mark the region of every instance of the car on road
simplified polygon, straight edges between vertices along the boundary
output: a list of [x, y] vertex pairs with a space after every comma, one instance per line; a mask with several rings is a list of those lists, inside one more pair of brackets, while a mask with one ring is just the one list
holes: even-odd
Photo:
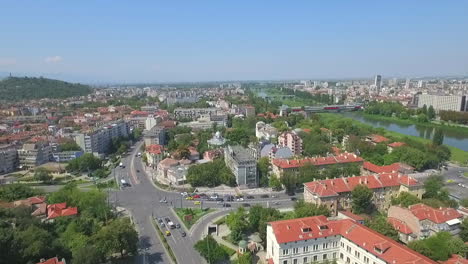
[[227, 203], [225, 203], [224, 202], [223, 207], [231, 207], [231, 204]]
[[260, 196], [262, 198], [269, 198], [269, 195], [265, 194]]
[[290, 197], [291, 201], [296, 201], [298, 199], [295, 197], [291, 197], [291, 199]]
[[161, 225], [163, 223], [163, 219], [162, 218], [158, 218], [158, 221]]
[[141, 171], [138, 169], [135, 171], [138, 173]]
[[162, 199], [161, 201], [160, 199], [160, 203], [167, 203], [167, 200], [166, 199]]
[[251, 195], [246, 196], [247, 199], [255, 199], [255, 197]]
[[183, 192], [182, 191], [181, 196], [185, 196], [184, 197], [188, 195], [188, 193], [187, 192]]
[[180, 229], [179, 228], [181, 227], [179, 223], [177, 223], [176, 226], [176, 228]]
[[170, 236], [171, 234], [171, 232], [167, 230], [166, 229], [165, 234], [166, 236]]
[[201, 205], [201, 202], [199, 201], [194, 201], [194, 205]]
[[192, 196], [194, 199], [198, 199], [202, 197], [201, 196], [197, 194]]
[[186, 232], [182, 231], [181, 232], [181, 236], [184, 237], [186, 236]]
[[271, 198], [277, 198], [277, 195], [271, 195]]
[[186, 200], [193, 200], [193, 197], [189, 196], [188, 197], [187, 195]]
[[276, 201], [272, 203], [275, 205], [280, 205], [280, 202]]
[[167, 217], [164, 219], [166, 223], [170, 222], [171, 220]]
[[250, 204], [248, 203], [243, 203], [242, 206], [245, 207], [250, 207]]
[[237, 201], [244, 201], [244, 198], [242, 197], [240, 197], [235, 200]]

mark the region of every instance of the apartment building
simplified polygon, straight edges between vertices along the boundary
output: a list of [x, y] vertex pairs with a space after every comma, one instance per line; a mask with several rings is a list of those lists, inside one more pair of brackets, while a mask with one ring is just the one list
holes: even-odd
[[75, 134], [74, 138], [76, 142], [81, 148], [86, 153], [96, 153], [101, 155], [106, 154], [110, 151], [112, 140], [120, 137], [125, 138], [129, 136], [129, 131], [128, 124], [123, 121], [119, 121], [114, 123], [97, 128], [93, 130], [82, 133]]
[[161, 145], [155, 144], [151, 144], [153, 145], [147, 145], [146, 148], [146, 152], [145, 154], [147, 159], [147, 163], [151, 168], [156, 169], [160, 161], [163, 159], [164, 155], [164, 147]]
[[82, 151], [62, 151], [60, 152], [54, 152], [52, 153], [53, 159], [56, 162], [67, 162], [71, 160], [75, 159], [83, 155], [85, 153]]
[[315, 216], [303, 218], [270, 222], [267, 226], [266, 257], [269, 264], [306, 264], [327, 261], [335, 261], [340, 264], [388, 264], [386, 263], [399, 264], [415, 263], [422, 264], [436, 264], [437, 262], [430, 259], [385, 236], [350, 219], [331, 220], [324, 216]]
[[468, 112], [468, 107], [466, 95], [458, 96], [460, 95], [439, 95], [421, 94], [416, 95], [417, 107], [421, 108], [425, 105], [428, 107], [433, 105], [434, 110], [438, 111], [442, 110]]
[[[438, 232], [444, 231], [449, 232], [453, 235], [457, 235], [460, 231], [460, 224], [463, 219], [463, 215], [453, 208], [433, 208], [424, 204], [416, 204], [405, 208], [397, 206], [391, 206], [388, 211], [388, 217], [391, 219], [396, 219], [390, 221], [397, 231], [399, 231], [403, 242], [407, 243], [413, 240], [426, 238]], [[398, 228], [404, 225], [404, 229]], [[402, 223], [398, 223], [399, 220]]]
[[220, 109], [216, 108], [176, 108], [174, 111], [174, 117], [177, 119], [185, 119], [196, 120], [200, 117], [205, 116], [217, 115], [219, 111], [220, 113]]
[[304, 200], [307, 202], [325, 206], [331, 211], [332, 215], [336, 215], [338, 211], [351, 209], [352, 203], [351, 191], [358, 185], [364, 185], [370, 188], [374, 193], [372, 201], [379, 210], [385, 210], [389, 208], [391, 204], [391, 198], [399, 195], [400, 192], [408, 192], [420, 198], [424, 192], [423, 186], [415, 179], [407, 175], [403, 175], [398, 173], [385, 173], [375, 175], [361, 176], [321, 180], [310, 182], [304, 184]]
[[43, 164], [49, 162], [52, 158], [52, 151], [50, 146], [48, 142], [44, 141], [40, 141], [35, 143], [27, 143], [22, 146], [22, 148], [18, 150], [19, 167], [23, 169], [28, 168], [32, 168]]
[[286, 172], [297, 172], [299, 168], [308, 165], [313, 165], [319, 169], [323, 169], [333, 165], [340, 166], [353, 163], [359, 165], [357, 166], [362, 166], [364, 160], [360, 157], [352, 153], [345, 152], [338, 155], [333, 156], [321, 157], [305, 158], [301, 159], [272, 159], [272, 169], [273, 173], [280, 177]]
[[261, 121], [260, 121], [256, 123], [256, 137], [259, 139], [268, 139], [266, 140], [272, 139], [277, 137], [278, 131], [275, 127], [272, 126]]
[[283, 132], [278, 138], [278, 146], [290, 148], [294, 155], [298, 155], [302, 154], [302, 140], [297, 134], [290, 132]]
[[154, 144], [161, 145], [165, 145], [166, 143], [166, 130], [163, 126], [159, 125], [155, 125], [157, 126], [152, 127], [144, 136], [143, 138], [146, 146], [152, 145]]
[[257, 170], [257, 162], [254, 150], [245, 148], [241, 146], [227, 146], [224, 150], [225, 161], [226, 165], [231, 171], [235, 175], [236, 181], [239, 187], [244, 188], [254, 188], [258, 187], [259, 183], [259, 176]]
[[3, 174], [9, 173], [13, 171], [17, 168], [18, 164], [18, 156], [16, 148], [10, 145], [3, 145], [1, 146], [0, 147], [0, 175]]

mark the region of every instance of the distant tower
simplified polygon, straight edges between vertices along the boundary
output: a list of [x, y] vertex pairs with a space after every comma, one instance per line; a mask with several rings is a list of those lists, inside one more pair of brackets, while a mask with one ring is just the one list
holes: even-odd
[[405, 89], [409, 89], [410, 87], [410, 80], [411, 79], [407, 78], [405, 84]]
[[423, 80], [419, 80], [418, 83], [418, 88], [424, 88], [424, 81]]
[[376, 75], [375, 77], [374, 84], [377, 92], [380, 93], [381, 88], [382, 84], [382, 76], [380, 75]]

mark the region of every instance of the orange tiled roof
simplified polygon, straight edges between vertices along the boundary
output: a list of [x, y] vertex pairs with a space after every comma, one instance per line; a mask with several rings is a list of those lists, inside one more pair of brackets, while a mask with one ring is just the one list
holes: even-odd
[[146, 147], [146, 151], [151, 154], [155, 154], [158, 155], [163, 153], [164, 149], [164, 147], [160, 145], [156, 144], [151, 144], [153, 145], [150, 145]]
[[339, 155], [326, 157], [309, 158], [288, 160], [286, 159], [274, 159], [272, 163], [277, 166], [283, 169], [292, 168], [296, 168], [301, 167], [307, 164], [311, 164], [315, 166], [328, 165], [344, 163], [362, 162], [363, 160], [362, 158], [354, 154], [345, 152]]
[[394, 148], [404, 146], [407, 144], [403, 142], [394, 142], [387, 145], [388, 146]]
[[370, 136], [372, 141], [376, 143], [379, 143], [389, 141], [389, 139], [383, 136], [376, 134], [374, 134]]
[[412, 234], [413, 232], [409, 226], [404, 222], [398, 219], [392, 217], [388, 217], [388, 222], [392, 225], [394, 229], [401, 233], [406, 234]]
[[449, 259], [445, 261], [441, 261], [441, 263], [446, 264], [468, 264], [468, 260], [458, 255], [454, 254], [453, 254], [450, 259]]
[[61, 261], [59, 261], [57, 257], [56, 257], [49, 259], [42, 262], [36, 263], [39, 264], [65, 264], [65, 262]]
[[391, 239], [371, 229], [356, 223], [349, 219], [335, 220], [329, 220], [324, 216], [309, 217], [271, 222], [269, 224], [272, 228], [275, 236], [278, 243], [287, 243], [304, 240], [339, 235], [351, 241], [360, 247], [377, 256], [388, 263], [398, 264], [415, 263], [421, 264], [438, 263], [430, 259]]
[[410, 205], [409, 209], [419, 220], [423, 220], [427, 219], [435, 223], [443, 223], [455, 219], [463, 217], [456, 209], [450, 208], [440, 208], [436, 209], [421, 203], [420, 204]]
[[52, 204], [47, 206], [47, 219], [51, 219], [64, 216], [78, 215], [78, 211], [77, 207], [67, 207], [66, 203], [58, 203], [56, 204]]
[[417, 180], [413, 178], [408, 176], [395, 173], [388, 173], [384, 174], [364, 176], [358, 176], [345, 178], [341, 178], [329, 179], [317, 181], [309, 182], [304, 184], [306, 189], [315, 194], [321, 197], [332, 196], [336, 196], [341, 193], [350, 192], [358, 185], [362, 184], [367, 186], [368, 188], [373, 189], [396, 186], [403, 185], [411, 186], [419, 184]]
[[402, 169], [406, 168], [411, 170], [415, 169], [414, 168], [406, 164], [400, 163], [394, 163], [390, 165], [383, 166], [379, 166], [374, 164], [370, 162], [365, 161], [363, 164], [363, 169], [368, 170], [375, 173], [391, 173], [398, 172]]

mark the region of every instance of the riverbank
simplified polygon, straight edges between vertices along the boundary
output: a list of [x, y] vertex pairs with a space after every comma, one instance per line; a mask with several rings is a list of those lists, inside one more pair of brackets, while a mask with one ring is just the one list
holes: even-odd
[[[398, 141], [398, 140], [402, 141], [406, 138], [409, 138], [425, 144], [429, 144], [433, 141], [427, 138], [401, 133], [394, 131], [381, 127], [384, 131], [382, 134], [387, 137], [391, 137]], [[450, 149], [451, 153], [450, 162], [452, 162], [460, 165], [467, 166], [468, 164], [468, 152], [456, 147], [445, 144], [443, 144]], [[366, 123], [347, 115], [327, 114], [319, 114], [328, 118], [335, 118], [348, 120], [356, 124], [360, 127], [364, 127], [373, 128], [380, 127], [378, 126], [374, 126], [370, 124]], [[381, 121], [380, 119], [375, 121]], [[361, 117], [363, 115], [358, 115]]]
[[372, 119], [379, 121], [383, 121], [381, 120], [388, 121], [398, 123], [404, 125], [409, 125], [422, 126], [434, 128], [441, 128], [446, 130], [450, 130], [454, 132], [468, 133], [468, 127], [466, 126], [455, 124], [448, 124], [450, 123], [441, 124], [437, 121], [425, 122], [418, 122], [412, 119], [403, 119], [396, 117], [391, 117], [379, 115], [370, 114], [366, 113], [362, 113], [362, 116], [367, 118]]

